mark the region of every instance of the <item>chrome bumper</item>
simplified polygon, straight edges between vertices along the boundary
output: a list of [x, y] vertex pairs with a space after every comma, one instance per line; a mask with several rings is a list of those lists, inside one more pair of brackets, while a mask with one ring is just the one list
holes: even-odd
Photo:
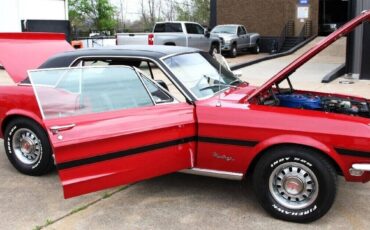
[[370, 172], [370, 164], [365, 164], [366, 163], [362, 164], [353, 164], [351, 169], [349, 171], [352, 176], [361, 176], [366, 172]]
[[366, 171], [370, 171], [370, 164], [353, 164], [352, 167], [353, 169], [358, 170]]

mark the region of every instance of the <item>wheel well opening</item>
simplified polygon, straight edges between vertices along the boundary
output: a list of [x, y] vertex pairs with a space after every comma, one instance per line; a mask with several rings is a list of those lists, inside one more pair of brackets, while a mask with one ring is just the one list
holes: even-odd
[[20, 118], [27, 119], [32, 121], [36, 123], [37, 123], [37, 122], [30, 118], [26, 116], [18, 115], [11, 115], [7, 117], [3, 120], [1, 128], [2, 133], [5, 135], [5, 130], [7, 126], [12, 120]]
[[312, 150], [316, 152], [326, 159], [334, 168], [336, 170], [337, 174], [342, 176], [344, 174], [343, 173], [339, 165], [330, 157], [322, 151], [320, 150], [309, 146], [296, 144], [277, 144], [279, 145], [274, 145], [267, 148], [260, 152], [252, 161], [248, 169], [247, 170], [246, 174], [245, 174], [247, 178], [252, 175], [253, 172], [258, 162], [264, 154], [274, 149], [278, 149], [278, 148], [290, 146], [293, 147], [302, 147], [307, 149]]

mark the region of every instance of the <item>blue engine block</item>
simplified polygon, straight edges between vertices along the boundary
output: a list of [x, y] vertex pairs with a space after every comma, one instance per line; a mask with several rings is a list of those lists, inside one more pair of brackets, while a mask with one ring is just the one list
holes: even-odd
[[291, 108], [295, 108], [314, 109], [312, 110], [318, 109], [322, 109], [322, 102], [320, 97], [317, 97], [300, 94], [280, 94], [275, 96], [280, 100], [280, 105], [283, 106]]

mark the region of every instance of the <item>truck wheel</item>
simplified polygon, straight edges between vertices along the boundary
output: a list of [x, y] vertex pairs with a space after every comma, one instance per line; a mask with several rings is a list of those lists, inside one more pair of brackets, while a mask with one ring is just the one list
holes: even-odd
[[255, 47], [252, 48], [252, 53], [257, 54], [261, 53], [260, 52], [260, 47], [258, 43], [257, 43]]
[[4, 134], [4, 144], [6, 153], [9, 160], [16, 169], [20, 172], [27, 175], [36, 176], [42, 175], [50, 172], [54, 165], [54, 160], [53, 160], [51, 147], [49, 143], [47, 135], [43, 129], [36, 123], [28, 119], [22, 118], [12, 120], [6, 127]]
[[320, 218], [328, 212], [334, 202], [336, 194], [336, 173], [334, 168], [328, 161], [315, 151], [301, 147], [280, 147], [282, 148], [273, 149], [265, 153], [256, 165], [253, 176], [253, 186], [257, 197], [264, 209], [274, 217], [283, 220], [301, 223], [311, 222]]
[[210, 51], [209, 50], [210, 55], [214, 56], [216, 54], [220, 53], [220, 48], [218, 44], [212, 44]]
[[238, 53], [237, 46], [236, 44], [233, 44], [230, 51], [229, 50], [229, 55], [232, 59], [233, 58], [237, 57]]

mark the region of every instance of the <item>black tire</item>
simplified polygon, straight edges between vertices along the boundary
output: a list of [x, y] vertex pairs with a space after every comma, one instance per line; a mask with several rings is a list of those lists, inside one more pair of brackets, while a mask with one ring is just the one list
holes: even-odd
[[[21, 173], [32, 176], [38, 176], [43, 175], [51, 171], [54, 167], [54, 162], [52, 154], [52, 150], [46, 133], [37, 123], [31, 120], [23, 118], [18, 118], [13, 120], [6, 126], [4, 134], [4, 145], [7, 156], [12, 165]], [[20, 147], [14, 147], [17, 141], [22, 142], [21, 139], [25, 140], [23, 145], [18, 146], [26, 146], [27, 150], [31, 149], [28, 154], [23, 152]]]
[[287, 146], [273, 149], [265, 153], [258, 162], [253, 173], [253, 186], [257, 197], [263, 208], [274, 217], [280, 219], [293, 222], [304, 223], [315, 221], [320, 218], [328, 212], [335, 200], [336, 192], [337, 175], [333, 166], [323, 157], [317, 152], [308, 148]]
[[229, 52], [229, 56], [232, 58], [233, 58], [237, 57], [238, 53], [237, 46], [238, 45], [234, 43], [234, 45], [233, 43]]
[[253, 54], [259, 54], [260, 52], [260, 47], [258, 42], [257, 41], [256, 46], [253, 47], [251, 51], [252, 51]]
[[213, 56], [215, 53], [219, 54], [220, 52], [220, 48], [218, 44], [217, 43], [213, 43], [215, 44], [212, 44], [210, 49], [209, 54]]

